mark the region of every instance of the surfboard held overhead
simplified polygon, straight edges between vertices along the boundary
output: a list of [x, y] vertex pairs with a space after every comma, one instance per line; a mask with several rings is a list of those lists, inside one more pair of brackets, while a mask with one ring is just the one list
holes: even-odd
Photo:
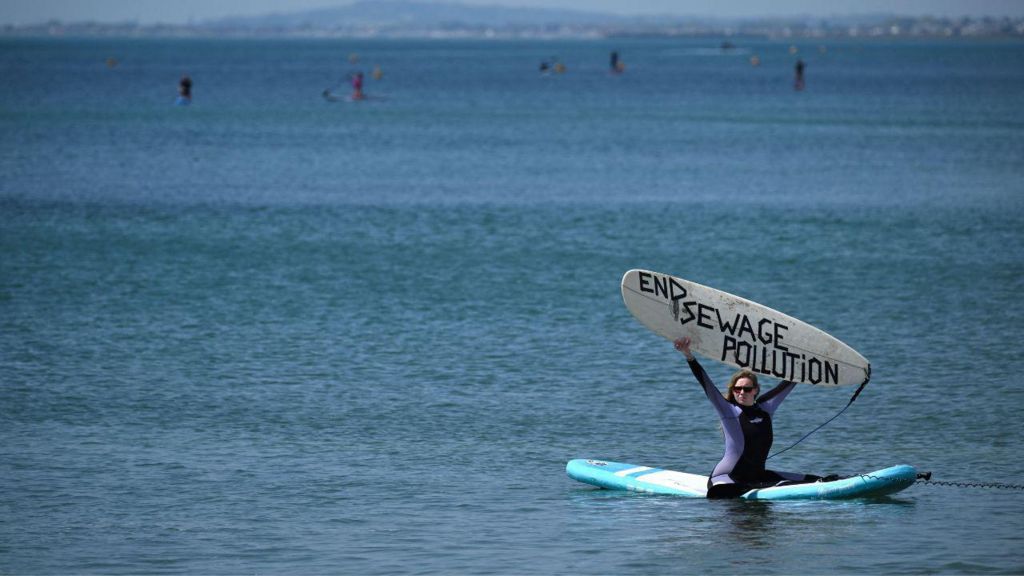
[[719, 362], [785, 380], [827, 386], [865, 383], [870, 375], [870, 364], [865, 358], [849, 346], [823, 331], [797, 319], [762, 305], [731, 294], [676, 277], [652, 271], [633, 269], [622, 277], [621, 290], [625, 305], [638, 321], [654, 332], [670, 340], [688, 336], [692, 339], [692, 351]]

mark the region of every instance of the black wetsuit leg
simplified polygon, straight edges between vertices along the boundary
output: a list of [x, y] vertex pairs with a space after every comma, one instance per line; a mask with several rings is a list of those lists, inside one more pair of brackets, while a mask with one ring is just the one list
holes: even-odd
[[732, 499], [740, 497], [752, 488], [744, 484], [726, 483], [709, 486], [706, 497], [709, 499]]
[[788, 479], [771, 470], [767, 470], [755, 481], [712, 484], [709, 479], [707, 494], [707, 499], [720, 499], [737, 498], [751, 490], [769, 488], [775, 486], [799, 484], [815, 482], [822, 479], [819, 475], [804, 475], [802, 479], [796, 480]]

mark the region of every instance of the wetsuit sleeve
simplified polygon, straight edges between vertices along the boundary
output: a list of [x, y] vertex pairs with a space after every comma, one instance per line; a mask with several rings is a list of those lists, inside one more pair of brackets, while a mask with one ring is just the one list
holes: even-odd
[[759, 405], [771, 415], [795, 387], [796, 383], [789, 381], [782, 381], [781, 383], [757, 399]]
[[686, 360], [695, 377], [702, 387], [706, 395], [718, 412], [720, 416], [732, 416], [732, 406], [722, 395], [716, 388], [713, 382], [696, 359], [691, 360]]

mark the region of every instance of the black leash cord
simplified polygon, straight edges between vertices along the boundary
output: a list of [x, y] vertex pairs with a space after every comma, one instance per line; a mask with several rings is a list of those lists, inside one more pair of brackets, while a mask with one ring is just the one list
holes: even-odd
[[1024, 485], [1018, 484], [994, 483], [970, 482], [938, 481], [930, 481], [931, 473], [929, 472], [924, 474], [918, 474], [918, 483], [929, 485], [968, 488], [987, 488], [1009, 490], [1019, 490], [1024, 491]]
[[[987, 488], [1009, 490], [1019, 490], [1024, 491], [1024, 485], [1020, 484], [977, 482], [933, 481], [931, 472], [918, 473], [915, 482], [928, 485], [967, 488]], [[770, 459], [789, 450], [837, 418], [847, 410], [858, 397], [870, 379], [870, 366], [868, 376], [855, 392], [847, 404], [836, 414], [809, 432], [789, 446], [766, 457]], [[867, 477], [873, 477], [869, 475], [860, 475]]]
[[847, 410], [858, 397], [870, 379], [870, 367], [868, 376], [855, 392], [845, 407], [843, 408], [836, 414], [806, 434], [798, 440], [789, 446], [768, 456], [767, 460], [785, 452], [794, 447], [811, 435], [819, 430], [837, 418]]
[[[1019, 490], [1024, 491], [1024, 485], [1020, 484], [995, 483], [977, 482], [936, 481], [931, 480], [932, 472], [927, 472], [917, 473], [915, 483], [928, 485], [954, 487], [967, 488], [985, 488], [1009, 490]], [[862, 474], [859, 476], [871, 478], [879, 478], [868, 474]]]

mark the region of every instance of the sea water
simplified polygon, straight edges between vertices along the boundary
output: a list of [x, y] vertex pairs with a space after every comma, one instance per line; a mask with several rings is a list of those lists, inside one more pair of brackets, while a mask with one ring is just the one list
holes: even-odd
[[[1021, 425], [1024, 324], [1024, 44], [1007, 42], [739, 41], [723, 52], [715, 39], [550, 41], [218, 40], [19, 40], [0, 42], [0, 459], [0, 572], [26, 574], [103, 573], [541, 573], [1019, 573], [1024, 571], [1024, 491], [923, 484], [881, 501], [774, 503], [690, 500], [596, 490], [565, 477], [565, 461], [589, 456], [707, 474], [723, 451], [716, 417], [677, 351], [632, 319], [619, 296], [619, 278], [630, 268], [656, 269], [734, 293], [798, 317], [844, 340], [872, 361], [872, 381], [843, 416], [769, 464], [778, 470], [850, 474], [906, 462], [944, 482], [1024, 484]], [[776, 448], [784, 448], [847, 405], [853, 389], [800, 386], [776, 414]], [[366, 72], [366, 102], [326, 102], [324, 88], [347, 94], [346, 74]], [[178, 79], [187, 73], [194, 81], [192, 106], [173, 106]], [[792, 89], [795, 58], [806, 61], [806, 90]], [[723, 383], [731, 370], [705, 359], [711, 377]], [[558, 58], [566, 72], [541, 74], [538, 64]], [[625, 73], [607, 71], [611, 50], [619, 50]]]

